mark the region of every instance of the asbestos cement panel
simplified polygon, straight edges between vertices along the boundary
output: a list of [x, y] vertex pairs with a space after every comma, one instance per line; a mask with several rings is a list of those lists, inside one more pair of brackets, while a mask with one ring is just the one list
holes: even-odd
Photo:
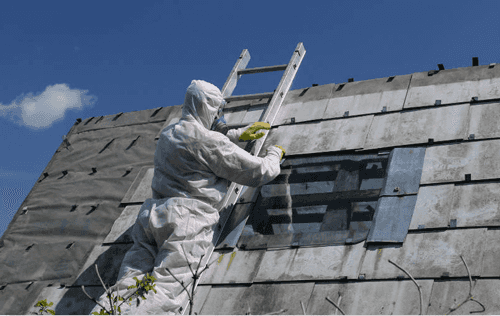
[[431, 137], [435, 142], [459, 139], [464, 139], [468, 133], [469, 113], [469, 103], [460, 105], [404, 112], [375, 116], [364, 145], [364, 149], [372, 149], [422, 143], [427, 143]]
[[497, 102], [489, 104], [480, 104], [471, 106], [471, 115], [470, 119], [468, 135], [474, 134], [474, 139], [494, 138], [500, 136], [500, 126], [498, 123], [500, 120], [500, 103]]
[[469, 296], [470, 284], [469, 280], [465, 279], [463, 280], [436, 280], [433, 285], [432, 290], [432, 294], [428, 310], [428, 315], [442, 315], [446, 314], [453, 315], [475, 315], [479, 314], [492, 315], [496, 315], [500, 314], [500, 284], [500, 280], [496, 279], [485, 279], [473, 280], [472, 284], [473, 288], [472, 296], [474, 300], [479, 302], [484, 306], [485, 310], [477, 302], [469, 301], [461, 305]]
[[448, 185], [443, 185], [423, 187], [420, 188], [417, 196], [417, 200], [410, 225], [409, 229], [412, 230], [426, 228], [431, 228], [448, 227], [453, 196], [455, 186], [452, 184], [446, 184]]
[[401, 76], [395, 76], [390, 82], [388, 78], [383, 78], [356, 82], [346, 83], [339, 91], [340, 85], [336, 86], [326, 108], [323, 119], [343, 117], [345, 112], [349, 110], [349, 116], [378, 113], [382, 112], [383, 108], [386, 107], [385, 111], [398, 111], [402, 109], [411, 77], [411, 75], [405, 75]]
[[[55, 302], [49, 309], [56, 310], [56, 302], [46, 295], [42, 295], [46, 287], [50, 285], [53, 287], [58, 288], [60, 284], [50, 280], [46, 281], [24, 282], [19, 283], [9, 284], [0, 288], [0, 315], [25, 315], [30, 314], [30, 311], [37, 312], [41, 309], [33, 306], [39, 301], [47, 298], [47, 302]], [[69, 283], [69, 280], [60, 280], [64, 282]], [[63, 315], [68, 313], [59, 313]]]
[[440, 71], [436, 74], [429, 76], [427, 71], [413, 74], [410, 86], [404, 108], [411, 108], [425, 106], [434, 105], [436, 100], [440, 100], [442, 104], [469, 102], [472, 97], [476, 96], [481, 100], [500, 98], [500, 68], [497, 64], [495, 67], [483, 66], [460, 68]]
[[262, 103], [258, 104], [252, 104], [252, 105], [247, 111], [241, 122], [242, 125], [245, 125], [260, 121], [262, 116], [267, 109], [268, 105], [267, 103]]
[[201, 311], [202, 314], [217, 315], [226, 315], [230, 314], [234, 315], [251, 314], [257, 315], [273, 313], [277, 313], [283, 315], [295, 315], [302, 314], [302, 308], [300, 302], [307, 303], [314, 287], [314, 283], [289, 283], [267, 284], [254, 284], [250, 286], [213, 286], [205, 302]]
[[132, 205], [125, 207], [120, 216], [116, 219], [110, 232], [106, 237], [103, 243], [133, 242], [131, 234], [132, 228], [135, 223], [141, 207], [141, 205]]
[[70, 279], [74, 280], [83, 263], [93, 248], [94, 242], [91, 237], [86, 240], [80, 237], [76, 242], [68, 237], [52, 236], [53, 241], [36, 239], [22, 241], [18, 241], [16, 245], [10, 247], [6, 246], [1, 248], [0, 255], [0, 261], [1, 265], [0, 274], [0, 279], [3, 284], [39, 280], [51, 280]]
[[338, 279], [346, 277], [352, 279], [357, 279], [357, 271], [362, 259], [365, 249], [362, 243], [351, 245], [303, 248], [266, 251], [254, 282], [269, 281], [278, 281], [319, 280]]
[[[175, 107], [163, 107], [157, 112], [158, 108], [154, 109], [147, 109], [145, 110], [128, 112], [118, 115], [119, 113], [104, 116], [92, 117], [85, 119], [80, 123], [75, 126], [74, 133], [79, 133], [92, 130], [111, 128], [135, 124], [143, 124], [151, 122], [157, 122], [166, 120]], [[153, 116], [152, 116], [155, 112], [157, 113]]]
[[205, 271], [201, 281], [202, 284], [213, 284], [236, 283], [252, 283], [257, 273], [259, 267], [263, 259], [265, 252], [264, 250], [246, 251], [234, 249], [236, 250], [232, 252], [214, 252], [210, 261], [216, 261], [210, 265], [209, 269]]
[[151, 186], [154, 175], [154, 167], [148, 166], [147, 167], [143, 167], [128, 190], [121, 202], [122, 204], [129, 203], [136, 203], [140, 202], [143, 203], [147, 199], [152, 197], [152, 190]]
[[425, 147], [417, 147], [415, 148], [395, 148], [390, 155], [387, 173], [383, 188], [381, 192], [381, 196], [397, 196], [411, 194], [415, 194], [418, 192], [422, 170], [423, 163], [425, 155]]
[[[48, 304], [49, 302], [55, 303], [50, 307], [47, 308], [54, 310], [57, 315], [88, 315], [96, 304], [87, 297], [82, 290], [81, 287], [60, 287], [55, 284], [53, 286], [44, 288], [34, 302], [41, 300], [46, 299]], [[104, 292], [103, 286], [85, 286], [85, 291], [92, 297], [98, 299]], [[29, 313], [38, 312], [40, 308], [30, 307]], [[24, 313], [28, 314], [28, 312]]]
[[[194, 296], [193, 313], [195, 315], [200, 315], [201, 311], [202, 308], [206, 300], [211, 289], [211, 286], [198, 285]], [[189, 304], [185, 313], [184, 311], [184, 314], [189, 314]]]
[[469, 262], [469, 267], [472, 275], [477, 276], [481, 275], [481, 261], [476, 259], [482, 257], [486, 229], [480, 228], [476, 229], [452, 230], [441, 232], [431, 232], [408, 234], [402, 247], [380, 246], [368, 246], [360, 273], [367, 279], [379, 279], [396, 278], [405, 274], [387, 260], [389, 259], [408, 271], [415, 278], [438, 278], [442, 276], [459, 277], [467, 276], [467, 272], [464, 268], [460, 255], [462, 254]]
[[449, 182], [458, 182], [465, 181], [465, 174], [471, 174], [471, 180], [493, 179], [500, 178], [500, 140], [490, 140], [488, 141], [480, 141], [449, 145], [431, 147], [427, 148], [422, 174], [421, 184], [427, 184]]
[[278, 113], [273, 125], [276, 126], [286, 124], [292, 124], [292, 117], [295, 123], [323, 119], [325, 110], [335, 88], [336, 84], [328, 84], [297, 90], [289, 91]]
[[159, 139], [161, 133], [163, 129], [172, 124], [176, 124], [180, 119], [182, 115], [182, 105], [178, 105], [176, 106], [168, 107], [169, 111], [163, 124], [156, 136], [155, 139]]
[[[327, 297], [340, 307], [346, 315], [374, 315], [378, 314], [389, 315], [418, 315], [421, 309], [418, 289], [411, 280], [402, 280], [398, 281], [354, 282], [342, 283], [336, 282], [320, 283], [316, 283], [311, 297], [307, 305], [306, 315], [343, 315], [338, 309], [325, 298]], [[416, 282], [421, 286], [423, 305], [423, 309], [422, 314], [425, 315], [429, 304], [433, 282], [433, 280], [421, 279]]]
[[482, 270], [481, 277], [500, 277], [500, 229], [488, 229], [485, 235], [484, 255], [482, 259]]
[[106, 246], [96, 245], [88, 257], [77, 278], [73, 285], [97, 286], [101, 284], [97, 275], [94, 264], [97, 264], [99, 273], [106, 284], [116, 284], [118, 273], [123, 259], [128, 250], [133, 246], [133, 242], [128, 244], [118, 244]]
[[[262, 148], [267, 148], [275, 144], [284, 147], [288, 155], [317, 153], [344, 150], [363, 148], [364, 142], [373, 117], [372, 115], [360, 117], [326, 121], [307, 124], [283, 125], [276, 129], [272, 129]], [[259, 156], [265, 156], [265, 150], [262, 150]]]
[[385, 197], [380, 197], [374, 216], [370, 231], [367, 238], [367, 242], [401, 243], [405, 240], [412, 217], [417, 198], [416, 194], [411, 196]]
[[459, 185], [455, 186], [450, 211], [450, 220], [456, 220], [456, 227], [463, 227], [486, 226], [500, 226], [500, 183], [473, 183], [475, 184]]

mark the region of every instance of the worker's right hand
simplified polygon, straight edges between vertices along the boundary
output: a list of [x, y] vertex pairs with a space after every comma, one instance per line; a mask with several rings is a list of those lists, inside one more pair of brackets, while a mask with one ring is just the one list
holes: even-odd
[[285, 154], [285, 150], [282, 146], [276, 145], [273, 146], [277, 147], [282, 150], [281, 157], [280, 159], [282, 159]]

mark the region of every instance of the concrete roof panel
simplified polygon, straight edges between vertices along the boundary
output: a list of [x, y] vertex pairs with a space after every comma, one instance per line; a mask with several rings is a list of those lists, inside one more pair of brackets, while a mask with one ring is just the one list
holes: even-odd
[[482, 259], [482, 268], [481, 277], [500, 277], [500, 266], [498, 263], [500, 260], [500, 230], [496, 228], [491, 228], [493, 229], [488, 229], [485, 235], [484, 253]]
[[176, 105], [178, 106], [173, 106], [168, 108], [169, 111], [167, 113], [166, 118], [162, 126], [158, 132], [155, 138], [155, 139], [159, 139], [162, 130], [168, 126], [172, 124], [174, 124], [178, 122], [182, 115], [182, 105]]
[[154, 174], [154, 167], [148, 166], [144, 166], [137, 175], [121, 202], [122, 203], [130, 203], [143, 202], [147, 199], [152, 197], [152, 190], [151, 185]]
[[219, 259], [212, 264], [209, 269], [205, 271], [200, 284], [217, 284], [240, 283], [252, 283], [256, 275], [263, 258], [265, 250], [245, 251], [235, 249], [235, 252], [215, 252], [211, 260]]
[[451, 197], [450, 220], [456, 220], [456, 227], [463, 227], [486, 226], [500, 226], [500, 183], [476, 183], [465, 185], [458, 185], [454, 187], [454, 193]]
[[345, 277], [352, 279], [357, 279], [357, 271], [362, 259], [365, 249], [362, 243], [351, 245], [304, 248], [269, 251], [265, 252], [264, 257], [260, 265], [258, 273], [254, 282], [273, 281], [312, 280], [339, 279]]
[[[341, 315], [341, 312], [332, 304], [325, 299], [327, 297], [338, 305], [346, 315], [368, 315], [372, 314], [393, 315], [416, 315], [420, 313], [420, 301], [417, 286], [410, 280], [403, 281], [350, 282], [346, 283], [333, 282], [322, 283], [316, 283], [311, 297], [307, 305], [306, 315]], [[432, 287], [434, 280], [425, 279], [416, 281], [421, 287], [423, 298], [423, 309], [422, 314], [426, 315], [430, 299]]]
[[363, 149], [372, 149], [412, 144], [427, 143], [431, 137], [435, 141], [444, 141], [456, 139], [463, 139], [466, 137], [469, 123], [469, 104], [463, 104], [454, 106], [437, 108], [375, 116]]
[[[276, 144], [284, 147], [287, 154], [291, 155], [298, 154], [304, 154], [344, 150], [363, 148], [364, 142], [373, 116], [367, 116], [325, 121], [307, 124], [283, 125], [276, 129], [272, 129], [263, 146], [265, 148]], [[264, 156], [265, 150], [262, 150], [260, 156]]]
[[103, 243], [131, 242], [133, 241], [131, 234], [131, 230], [133, 225], [134, 225], [140, 210], [141, 205], [130, 205], [125, 207], [125, 208], [120, 215], [115, 221], [111, 230], [106, 237]]
[[80, 133], [86, 131], [111, 128], [121, 126], [126, 126], [132, 124], [141, 124], [153, 122], [160, 122], [165, 120], [176, 107], [174, 106], [167, 107], [164, 107], [159, 110], [159, 108], [142, 110], [123, 113], [112, 114], [103, 116], [87, 118], [77, 125], [75, 127], [73, 133]]
[[413, 214], [409, 229], [413, 230], [421, 228], [431, 228], [448, 227], [450, 216], [450, 210], [452, 203], [452, 198], [454, 190], [454, 184], [448, 184], [446, 185], [431, 186], [425, 187], [420, 187], [417, 197], [417, 200]]
[[90, 286], [99, 286], [101, 283], [96, 273], [94, 264], [97, 264], [99, 272], [105, 284], [114, 284], [116, 283], [120, 267], [123, 259], [128, 250], [133, 246], [133, 242], [128, 244], [97, 245], [92, 250], [85, 263], [81, 269], [76, 280], [72, 285], [81, 286], [81, 285]]
[[[456, 309], [468, 296], [470, 287], [469, 280], [436, 280], [433, 285], [432, 290], [432, 295], [429, 303], [428, 312], [429, 315], [442, 315], [451, 313], [451, 309], [455, 309], [452, 314], [461, 315], [467, 315], [484, 310], [478, 303], [470, 301], [461, 305], [458, 309]], [[494, 315], [500, 313], [500, 300], [497, 299], [500, 297], [500, 280], [496, 279], [479, 279], [473, 281], [474, 290], [473, 291], [473, 298], [485, 306], [485, 311], [478, 314]], [[471, 260], [467, 260], [469, 265]], [[462, 268], [465, 270], [465, 266]]]
[[500, 103], [497, 102], [489, 104], [480, 104], [471, 106], [471, 111], [468, 135], [474, 134], [474, 139], [479, 139], [499, 137], [500, 135], [500, 124], [497, 123], [500, 121]]
[[481, 276], [481, 261], [476, 259], [482, 257], [486, 229], [482, 228], [463, 230], [447, 230], [443, 232], [429, 232], [408, 234], [404, 243], [401, 247], [393, 246], [368, 246], [360, 273], [367, 279], [377, 279], [396, 278], [405, 274], [389, 262], [389, 258], [411, 273], [414, 278], [438, 278], [444, 275], [452, 277], [465, 277], [467, 273], [460, 258], [461, 253], [469, 262], [469, 267], [472, 275]]
[[486, 140], [484, 141], [479, 141], [448, 145], [429, 147], [426, 150], [426, 154], [422, 173], [421, 184], [425, 184], [449, 182], [464, 182], [466, 174], [471, 174], [471, 180], [491, 179], [500, 178], [500, 140]]
[[326, 84], [328, 85], [317, 86], [304, 89], [290, 91], [287, 95], [282, 105], [274, 122], [273, 126], [292, 123], [291, 119], [294, 118], [295, 123], [321, 119], [323, 119], [325, 110], [331, 96], [336, 85], [334, 84]]
[[472, 97], [476, 96], [481, 100], [500, 98], [500, 67], [496, 66], [492, 68], [488, 66], [479, 66], [475, 67], [460, 68], [440, 71], [437, 73], [429, 76], [427, 71], [413, 74], [410, 86], [404, 108], [411, 108], [425, 106], [434, 105], [436, 100], [440, 100], [442, 104], [469, 102]]
[[292, 283], [270, 284], [254, 284], [250, 286], [231, 286], [217, 287], [213, 286], [209, 293], [201, 312], [203, 314], [222, 315], [226, 315], [230, 314], [234, 315], [241, 314], [267, 314], [282, 311], [278, 314], [293, 315], [302, 314], [302, 308], [300, 302], [306, 305], [313, 290], [314, 283]]

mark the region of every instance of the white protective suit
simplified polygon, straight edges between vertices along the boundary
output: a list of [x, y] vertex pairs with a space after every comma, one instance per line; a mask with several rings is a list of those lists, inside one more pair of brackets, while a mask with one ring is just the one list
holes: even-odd
[[[148, 271], [156, 278], [157, 295], [151, 290], [137, 309], [135, 300], [130, 308], [126, 303], [121, 306], [123, 314], [152, 314], [179, 313], [179, 307], [188, 300], [186, 293], [182, 291], [182, 287], [163, 267], [168, 267], [176, 276], [186, 284], [192, 281], [192, 275], [187, 260], [195, 271], [200, 257], [205, 254], [211, 244], [213, 235], [212, 226], [218, 222], [219, 216], [217, 208], [227, 191], [229, 181], [252, 187], [261, 186], [273, 180], [280, 172], [280, 163], [281, 149], [273, 146], [269, 148], [266, 157], [262, 158], [251, 155], [235, 144], [247, 127], [229, 131], [227, 136], [210, 129], [219, 108], [224, 101], [219, 89], [206, 81], [193, 80], [187, 91], [182, 110], [182, 116], [179, 122], [164, 129], [158, 141], [154, 161], [155, 166], [152, 184], [153, 198], [146, 200], [142, 206], [132, 232], [134, 244], [124, 257], [114, 289], [120, 289], [120, 296], [125, 297], [134, 290], [123, 291], [128, 285], [135, 285], [134, 276], [141, 280]], [[110, 306], [103, 293], [100, 300], [106, 306]], [[97, 306], [93, 311], [99, 311], [101, 307]]]

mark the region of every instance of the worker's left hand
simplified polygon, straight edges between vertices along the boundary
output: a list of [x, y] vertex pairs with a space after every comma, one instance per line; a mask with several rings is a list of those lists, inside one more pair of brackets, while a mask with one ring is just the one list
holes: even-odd
[[239, 140], [242, 141], [249, 141], [261, 138], [266, 134], [263, 132], [256, 134], [254, 133], [262, 129], [270, 130], [270, 124], [265, 122], [255, 122], [250, 126], [240, 135]]

